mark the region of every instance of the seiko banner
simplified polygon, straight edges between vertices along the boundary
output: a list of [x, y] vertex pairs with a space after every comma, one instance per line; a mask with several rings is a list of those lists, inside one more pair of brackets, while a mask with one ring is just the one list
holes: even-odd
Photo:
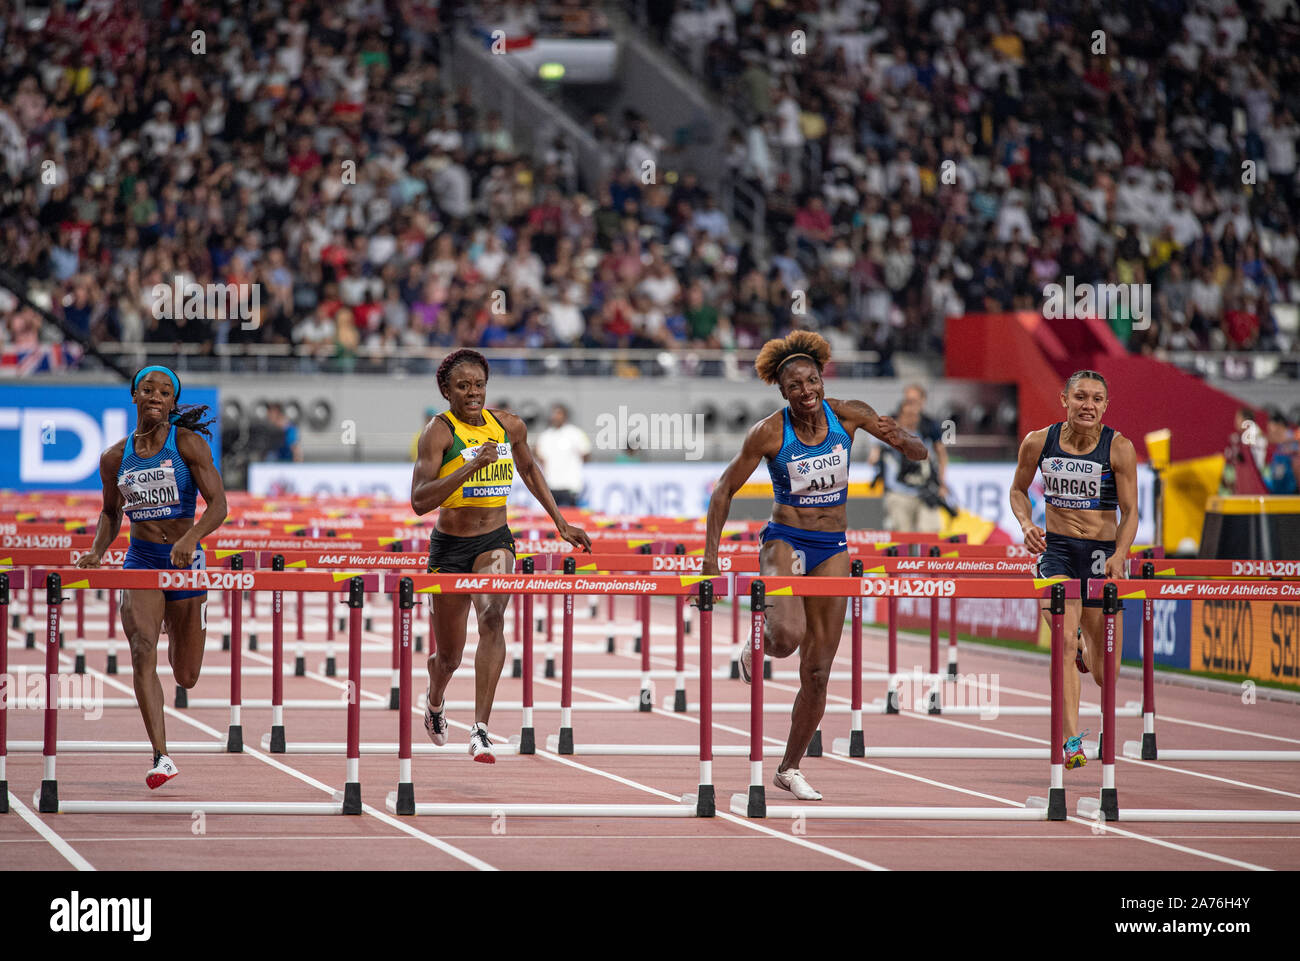
[[[101, 486], [98, 469], [100, 454], [135, 428], [136, 412], [127, 386], [23, 386], [0, 386], [0, 489], [24, 491], [45, 489], [98, 490]], [[217, 388], [193, 387], [182, 384], [181, 404], [207, 404], [214, 419], [220, 415]], [[220, 463], [220, 424], [214, 421], [210, 428], [214, 462]]]

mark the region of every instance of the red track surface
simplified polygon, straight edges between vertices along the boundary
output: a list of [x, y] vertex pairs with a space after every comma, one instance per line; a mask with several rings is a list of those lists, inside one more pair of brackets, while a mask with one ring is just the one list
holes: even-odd
[[[360, 779], [367, 812], [361, 816], [297, 816], [37, 814], [32, 799], [41, 781], [41, 756], [10, 751], [9, 791], [78, 855], [97, 869], [674, 869], [1159, 869], [1185, 871], [1300, 867], [1300, 824], [1099, 824], [1073, 816], [1079, 797], [1099, 795], [1101, 763], [1066, 773], [1068, 822], [899, 821], [746, 819], [728, 814], [730, 797], [748, 787], [747, 758], [715, 758], [718, 816], [712, 819], [460, 817], [397, 818], [384, 807], [398, 780], [397, 757], [362, 754]], [[697, 789], [697, 757], [563, 757], [544, 751], [546, 736], [559, 730], [558, 710], [535, 713], [537, 756], [501, 756], [493, 767], [457, 757], [414, 756], [416, 802], [666, 803]], [[244, 755], [174, 753], [182, 775], [155, 793], [144, 787], [147, 754], [58, 754], [60, 800], [167, 800], [193, 803], [193, 813], [214, 800], [327, 801], [344, 780], [344, 756], [264, 753], [259, 746], [272, 721], [270, 709], [243, 708]], [[1047, 763], [1034, 761], [848, 759], [830, 756], [831, 741], [848, 734], [848, 714], [828, 714], [822, 728], [827, 757], [805, 759], [800, 767], [830, 804], [1008, 806], [1047, 795]], [[1287, 763], [1145, 762], [1118, 758], [1117, 783], [1121, 814], [1125, 808], [1300, 808], [1300, 768]], [[1157, 729], [1160, 748], [1300, 749], [1297, 705], [1159, 684]], [[867, 753], [875, 745], [1032, 747], [1046, 745], [1047, 718], [865, 714]], [[696, 715], [597, 712], [574, 711], [576, 743], [699, 743]], [[999, 705], [1046, 704], [1047, 663], [965, 645], [958, 668], [964, 674], [996, 675]], [[67, 870], [71, 862], [14, 808], [0, 819], [0, 868], [15, 870]], [[94, 722], [69, 709], [60, 713], [60, 740], [144, 740], [137, 710], [110, 707]], [[308, 651], [308, 678], [292, 677], [293, 602], [286, 616], [286, 698], [342, 698], [346, 680], [317, 674], [325, 655]], [[224, 740], [230, 712], [224, 709], [169, 710], [167, 725], [171, 741]], [[342, 741], [345, 711], [286, 709], [287, 740]], [[640, 667], [630, 645], [637, 632], [630, 601], [620, 598], [618, 654], [576, 654], [575, 668]], [[364, 665], [387, 668], [391, 662], [388, 602], [374, 599]], [[636, 699], [640, 681], [576, 678], [575, 701]], [[129, 659], [121, 644], [122, 675], [104, 677], [104, 651], [87, 654], [91, 675], [104, 678], [104, 697], [130, 696]], [[396, 711], [362, 710], [362, 741], [397, 742]], [[747, 744], [748, 714], [715, 713], [714, 746]], [[42, 712], [16, 709], [9, 715], [9, 741], [40, 740]], [[10, 631], [10, 672], [42, 668], [44, 651], [22, 649], [23, 633]], [[207, 668], [230, 663], [220, 649], [220, 598], [212, 594]], [[260, 650], [243, 654], [246, 668], [269, 665], [269, 597], [262, 595]], [[715, 668], [726, 668], [731, 654], [726, 606], [715, 617]], [[473, 699], [472, 655], [468, 654], [447, 695], [452, 701]], [[738, 680], [714, 680], [715, 704], [747, 701], [748, 689]], [[537, 701], [558, 702], [560, 682], [543, 678], [544, 648], [537, 647]], [[499, 741], [519, 732], [518, 710], [496, 710], [490, 727]], [[884, 670], [883, 633], [866, 632], [865, 669]], [[225, 698], [229, 677], [208, 673], [189, 696]], [[307, 641], [324, 639], [323, 602], [318, 594], [309, 605]], [[928, 663], [928, 646], [903, 640], [899, 668]], [[270, 698], [270, 677], [244, 676], [244, 699]], [[791, 702], [798, 683], [775, 679], [766, 686], [767, 701]], [[88, 638], [104, 639], [105, 604], [89, 602]], [[673, 668], [673, 640], [654, 637], [654, 668]], [[798, 803], [770, 784], [777, 758], [764, 761], [768, 805]], [[389, 681], [379, 675], [363, 679], [367, 699], [387, 702]], [[786, 718], [770, 712], [764, 721], [769, 743], [784, 744]], [[465, 745], [470, 711], [451, 711], [452, 743]], [[1117, 704], [1141, 699], [1140, 678], [1120, 677]], [[1141, 718], [1120, 718], [1117, 745], [1141, 738]], [[507, 665], [497, 699], [519, 701], [520, 686]], [[831, 681], [829, 704], [848, 704], [848, 681]], [[655, 623], [671, 623], [671, 601], [654, 600]], [[415, 703], [425, 690], [422, 654], [415, 654]], [[672, 679], [656, 679], [656, 704], [672, 693]], [[71, 670], [73, 648], [70, 604], [64, 667]], [[687, 635], [687, 669], [698, 663], [696, 637]], [[1084, 677], [1084, 701], [1099, 702], [1100, 689]], [[883, 696], [883, 683], [867, 682], [863, 699]], [[836, 670], [849, 669], [846, 629]], [[339, 673], [346, 668], [346, 642], [339, 638]], [[418, 716], [413, 719], [415, 744], [425, 738]], [[575, 623], [592, 625], [581, 602]], [[778, 671], [795, 669], [792, 659], [773, 664]], [[578, 642], [604, 639], [579, 630]], [[162, 675], [169, 705], [174, 685]]]

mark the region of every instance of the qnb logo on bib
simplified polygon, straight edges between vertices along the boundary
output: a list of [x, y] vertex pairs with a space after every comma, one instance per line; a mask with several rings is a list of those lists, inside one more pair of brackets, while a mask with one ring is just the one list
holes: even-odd
[[842, 445], [837, 445], [827, 453], [806, 456], [790, 460], [787, 465], [791, 495], [812, 495], [818, 503], [827, 503], [826, 495], [832, 495], [847, 491], [848, 469], [848, 457]]
[[1095, 461], [1090, 460], [1056, 457], [1043, 465], [1043, 492], [1049, 503], [1068, 502], [1068, 506], [1080, 506], [1084, 502], [1099, 501], [1101, 495], [1102, 465]]
[[[467, 461], [476, 459], [484, 445], [468, 446], [462, 450], [462, 458]], [[511, 457], [511, 445], [507, 442], [497, 443], [498, 458], [504, 459]]]

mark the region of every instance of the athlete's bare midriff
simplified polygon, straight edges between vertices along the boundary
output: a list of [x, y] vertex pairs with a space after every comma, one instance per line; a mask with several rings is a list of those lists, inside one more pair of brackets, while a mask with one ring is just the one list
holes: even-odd
[[771, 520], [776, 523], [803, 530], [825, 532], [841, 532], [847, 529], [847, 507], [843, 504], [831, 507], [818, 507], [802, 508], [774, 503]]
[[1118, 525], [1115, 510], [1087, 510], [1062, 508], [1046, 505], [1046, 531], [1050, 533], [1082, 539], [1109, 541], [1116, 539]]
[[450, 535], [464, 537], [472, 537], [489, 533], [507, 524], [507, 511], [505, 506], [485, 508], [475, 507], [439, 508], [436, 529]]

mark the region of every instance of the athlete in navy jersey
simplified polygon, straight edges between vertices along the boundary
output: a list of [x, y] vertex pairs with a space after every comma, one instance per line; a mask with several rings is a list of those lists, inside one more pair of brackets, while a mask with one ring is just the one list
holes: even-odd
[[[205, 567], [201, 538], [219, 527], [226, 517], [227, 507], [222, 480], [213, 463], [210, 448], [198, 434], [208, 435], [205, 405], [178, 407], [180, 379], [167, 367], [151, 366], [140, 370], [132, 380], [132, 395], [137, 408], [137, 429], [102, 454], [100, 465], [104, 502], [91, 550], [77, 561], [77, 567], [98, 568], [104, 552], [118, 536], [124, 512], [131, 521], [130, 544], [122, 568], [163, 570]], [[121, 622], [131, 650], [134, 690], [154, 752], [154, 762], [145, 782], [156, 789], [179, 772], [167, 754], [162, 686], [157, 677], [157, 642], [164, 625], [169, 635], [168, 657], [176, 684], [189, 690], [198, 680], [206, 639], [206, 591], [167, 591], [150, 589], [122, 591]], [[196, 494], [201, 492], [207, 506], [199, 523], [194, 522]]]
[[[830, 356], [830, 345], [818, 334], [798, 330], [786, 338], [768, 341], [760, 352], [755, 365], [761, 380], [778, 386], [787, 406], [751, 427], [742, 448], [715, 485], [708, 509], [703, 574], [718, 575], [718, 544], [734, 495], [766, 457], [775, 499], [771, 521], [762, 533], [761, 573], [772, 577], [799, 574], [846, 576], [851, 572], [846, 540], [848, 467], [854, 432], [861, 429], [900, 450], [910, 460], [924, 460], [928, 454], [921, 441], [861, 401], [826, 399], [821, 373]], [[824, 714], [827, 682], [841, 636], [847, 602], [843, 597], [769, 597], [764, 632], [764, 651], [779, 659], [800, 651], [800, 692], [796, 695], [786, 751], [775, 778], [776, 785], [803, 800], [821, 800], [797, 768]], [[744, 680], [750, 678], [750, 647], [746, 645], [740, 660]]]
[[[1041, 555], [1038, 569], [1042, 577], [1062, 575], [1079, 579], [1085, 596], [1089, 578], [1113, 579], [1126, 577], [1125, 566], [1138, 526], [1135, 448], [1127, 438], [1101, 423], [1108, 404], [1108, 389], [1101, 373], [1080, 370], [1071, 376], [1060, 398], [1068, 419], [1027, 435], [1020, 447], [1018, 463], [1010, 494], [1011, 508], [1021, 524], [1026, 548]], [[1067, 600], [1065, 619], [1065, 657], [1075, 659], [1079, 672], [1067, 672], [1065, 684], [1065, 763], [1068, 769], [1086, 764], [1078, 726], [1079, 674], [1091, 671], [1098, 686], [1103, 683], [1104, 651], [1104, 620], [1100, 600]], [[1041, 470], [1046, 507], [1046, 532], [1034, 525], [1028, 487]], [[1122, 633], [1122, 619], [1117, 615], [1117, 635]]]

